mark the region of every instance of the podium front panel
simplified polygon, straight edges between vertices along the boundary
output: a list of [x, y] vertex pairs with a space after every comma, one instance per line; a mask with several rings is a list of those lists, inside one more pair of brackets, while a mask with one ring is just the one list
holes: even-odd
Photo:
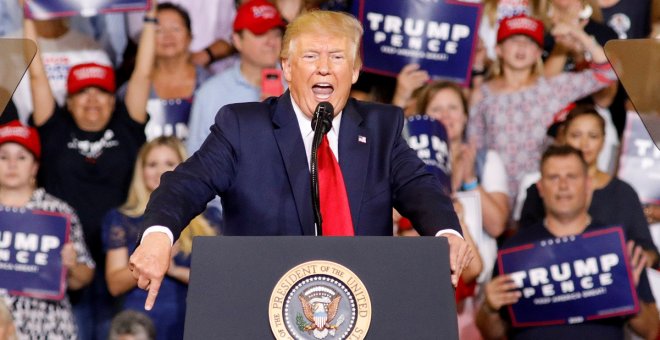
[[[269, 323], [270, 300], [281, 279], [293, 268], [309, 261], [330, 261], [347, 268], [359, 278], [366, 289], [370, 300], [370, 324], [365, 339], [458, 339], [454, 290], [451, 286], [447, 240], [442, 237], [301, 237], [288, 236], [274, 237], [218, 237], [195, 237], [194, 242], [185, 327], [185, 339], [276, 339]], [[325, 339], [341, 339], [339, 335], [334, 336], [326, 335]], [[311, 335], [308, 339], [319, 339]]]

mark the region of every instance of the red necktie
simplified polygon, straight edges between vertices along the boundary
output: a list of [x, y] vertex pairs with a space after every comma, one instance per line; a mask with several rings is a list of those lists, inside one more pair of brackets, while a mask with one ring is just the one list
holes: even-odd
[[318, 150], [319, 195], [322, 220], [322, 232], [324, 236], [353, 236], [354, 234], [349, 205], [345, 186], [341, 170], [337, 161], [329, 146], [327, 136], [324, 135]]

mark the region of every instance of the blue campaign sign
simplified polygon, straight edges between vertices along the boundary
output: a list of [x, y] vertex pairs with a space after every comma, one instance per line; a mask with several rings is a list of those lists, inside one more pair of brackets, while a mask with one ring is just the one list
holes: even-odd
[[354, 14], [363, 23], [364, 33], [362, 45], [362, 56], [364, 60], [364, 70], [372, 72], [396, 76], [404, 66], [410, 63], [417, 63], [434, 78], [447, 79], [461, 84], [465, 86], [469, 85], [473, 51], [478, 40], [478, 25], [481, 14], [481, 6], [476, 3], [445, 0], [418, 0], [398, 1], [360, 0], [358, 6], [354, 6]]
[[508, 306], [513, 326], [518, 327], [580, 323], [585, 321], [637, 313], [639, 308], [636, 292], [630, 270], [622, 229], [618, 227], [611, 227], [574, 236], [557, 238], [502, 250], [498, 254], [498, 265], [501, 273], [506, 273], [516, 282], [522, 295], [518, 303]]
[[449, 144], [446, 129], [441, 123], [425, 115], [417, 115], [407, 119], [407, 129], [408, 133], [407, 140], [409, 146], [416, 151], [418, 156], [426, 165], [426, 169], [438, 178], [448, 193], [451, 192], [451, 185], [450, 176], [451, 172], [449, 152]]
[[26, 0], [25, 11], [28, 17], [40, 20], [45, 20], [54, 18], [79, 15], [86, 16], [92, 16], [101, 13], [119, 12], [145, 10], [150, 7], [151, 0], [62, 0]]
[[46, 299], [59, 300], [63, 298], [65, 293], [65, 279], [66, 271], [62, 265], [60, 253], [64, 244], [69, 241], [70, 222], [68, 216], [56, 213], [36, 210], [16, 209], [5, 208], [0, 210], [0, 287], [9, 291], [10, 294], [28, 296]]
[[186, 140], [188, 136], [188, 126], [192, 103], [191, 99], [150, 99], [147, 104], [147, 108], [150, 118], [145, 128], [145, 133], [148, 140], [152, 140], [157, 137], [162, 136], [175, 136], [182, 140]]
[[625, 130], [623, 135], [622, 148], [619, 164], [618, 176], [632, 186], [638, 194], [641, 201], [646, 204], [660, 204], [660, 151], [652, 139], [643, 122], [636, 112], [628, 112], [627, 117]]

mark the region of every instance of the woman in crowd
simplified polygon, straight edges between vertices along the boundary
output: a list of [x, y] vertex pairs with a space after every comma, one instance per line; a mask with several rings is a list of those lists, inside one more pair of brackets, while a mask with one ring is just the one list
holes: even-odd
[[[605, 138], [605, 122], [592, 105], [582, 105], [575, 108], [568, 114], [560, 132], [562, 136], [561, 141], [581, 151], [589, 167], [589, 175], [592, 179], [593, 195], [589, 209], [589, 213], [595, 221], [606, 221], [615, 225], [621, 225], [624, 229], [627, 238], [634, 241], [644, 249], [649, 260], [646, 265], [653, 266], [658, 260], [658, 253], [652, 239], [647, 221], [638, 196], [632, 187], [627, 183], [600, 170], [597, 165], [598, 156], [602, 149]], [[545, 210], [535, 184], [527, 190], [527, 197], [522, 209], [520, 224], [521, 228], [532, 225], [545, 218]]]
[[[170, 3], [162, 3], [155, 6], [146, 14], [138, 48], [135, 67], [127, 85], [119, 90], [120, 97], [125, 97], [128, 92], [135, 100], [127, 101], [127, 105], [142, 105], [146, 102], [150, 118], [146, 128], [147, 139], [150, 140], [161, 135], [174, 135], [185, 140], [187, 136], [187, 128], [194, 92], [209, 76], [208, 72], [202, 67], [193, 65], [189, 48], [192, 38], [190, 17], [183, 7]], [[136, 111], [145, 107], [134, 107]]]
[[475, 140], [477, 149], [488, 148], [498, 152], [507, 170], [509, 199], [514, 200], [518, 189], [520, 177], [526, 173], [536, 171], [545, 140], [546, 130], [551, 123], [555, 114], [571, 103], [611, 84], [617, 78], [607, 60], [601, 46], [583, 31], [567, 25], [556, 25], [552, 32], [555, 39], [575, 39], [590, 54], [592, 59], [590, 68], [578, 73], [566, 73], [550, 78], [545, 78], [542, 74], [541, 57], [544, 31], [542, 22], [524, 15], [503, 20], [498, 31], [498, 61], [494, 78], [485, 83], [480, 89], [474, 89], [472, 93], [474, 105], [469, 126], [469, 136]]
[[[145, 144], [141, 149], [134, 168], [133, 178], [126, 203], [118, 209], [111, 210], [105, 218], [103, 228], [104, 249], [107, 253], [105, 274], [109, 291], [114, 296], [122, 296], [124, 309], [138, 310], [142, 311], [147, 292], [138, 288], [128, 266], [128, 261], [138, 241], [138, 236], [142, 228], [142, 217], [150, 195], [159, 186], [161, 174], [172, 169], [185, 160], [185, 150], [179, 139], [171, 137], [159, 137]], [[203, 217], [198, 215], [184, 231], [174, 247], [172, 260], [167, 275], [160, 288], [161, 296], [152, 310], [148, 312], [156, 327], [158, 339], [181, 339], [183, 335], [183, 323], [185, 319], [187, 284], [189, 279], [190, 255], [192, 248], [192, 235], [216, 235], [214, 231]]]
[[[17, 209], [38, 210], [62, 214], [68, 216], [70, 223], [70, 240], [63, 245], [61, 252], [61, 262], [66, 271], [66, 286], [72, 290], [80, 289], [91, 282], [95, 265], [86, 247], [80, 222], [75, 212], [68, 204], [46, 192], [43, 188], [36, 188], [36, 179], [41, 153], [39, 137], [35, 129], [23, 126], [17, 121], [0, 126], [0, 210]], [[10, 294], [4, 289], [0, 295], [11, 311], [14, 317], [15, 329], [19, 339], [47, 339], [51, 338], [66, 339], [73, 339], [77, 336], [76, 325], [69, 300], [66, 294], [62, 300], [55, 300]]]
[[500, 237], [505, 228], [509, 212], [509, 208], [506, 182], [507, 178], [503, 163], [498, 154], [492, 150], [483, 149], [477, 150], [474, 144], [468, 143], [465, 138], [465, 132], [469, 116], [468, 114], [467, 101], [462, 89], [457, 85], [450, 82], [441, 81], [432, 83], [423, 90], [417, 102], [417, 112], [421, 112], [441, 122], [446, 128], [449, 141], [452, 170], [452, 191], [467, 190], [478, 190], [481, 198], [482, 214], [485, 229], [492, 238]]
[[[421, 112], [439, 121], [445, 126], [449, 142], [452, 172], [451, 173], [452, 192], [475, 190], [479, 193], [481, 204], [481, 216], [484, 232], [481, 237], [474, 240], [478, 252], [483, 263], [482, 268], [474, 277], [477, 283], [488, 282], [495, 262], [497, 248], [496, 239], [504, 232], [509, 214], [509, 205], [507, 191], [507, 179], [504, 165], [496, 152], [484, 149], [476, 150], [475, 145], [467, 142], [465, 138], [465, 132], [469, 116], [468, 112], [467, 99], [462, 89], [454, 83], [445, 81], [438, 81], [430, 84], [424, 88], [417, 100], [417, 112]], [[465, 304], [466, 310], [459, 314], [461, 338], [469, 338], [476, 330], [473, 324], [473, 304]]]

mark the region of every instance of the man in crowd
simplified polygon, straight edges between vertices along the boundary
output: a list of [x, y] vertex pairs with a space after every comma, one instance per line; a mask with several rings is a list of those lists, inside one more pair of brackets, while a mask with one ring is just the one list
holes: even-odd
[[[191, 155], [198, 150], [210, 132], [208, 127], [213, 126], [215, 115], [220, 108], [228, 104], [257, 101], [262, 98], [261, 87], [262, 69], [276, 68], [281, 46], [282, 31], [286, 25], [275, 6], [264, 0], [253, 0], [239, 7], [233, 26], [234, 32], [232, 36], [233, 44], [237, 50], [241, 61], [207, 80], [196, 92], [189, 124], [190, 129], [187, 144], [187, 150]], [[280, 93], [269, 94], [279, 96]]]
[[[149, 290], [145, 308], [149, 310], [153, 306], [160, 284], [169, 264], [172, 243], [189, 220], [202, 211], [206, 203], [217, 194], [222, 196], [225, 221], [224, 235], [317, 235], [311, 201], [310, 158], [313, 133], [311, 126], [313, 113], [320, 102], [329, 102], [334, 107], [334, 114], [327, 140], [321, 143], [339, 172], [335, 178], [339, 184], [331, 200], [341, 220], [330, 223], [336, 216], [324, 213], [324, 186], [320, 187], [323, 235], [392, 235], [392, 206], [410, 219], [420, 234], [446, 237], [448, 241], [452, 284], [457, 285], [458, 277], [474, 256], [460, 234], [459, 224], [451, 202], [434, 176], [426, 171], [424, 164], [402, 138], [403, 116], [401, 109], [386, 105], [358, 102], [349, 98], [350, 86], [357, 81], [361, 64], [358, 53], [362, 31], [360, 23], [351, 16], [340, 12], [312, 11], [299, 17], [288, 26], [283, 39], [281, 57], [284, 77], [289, 84], [289, 90], [278, 98], [271, 98], [261, 103], [234, 104], [223, 107], [217, 115], [210, 134], [197, 153], [174, 171], [165, 174], [158, 189], [152, 195], [145, 214], [145, 231], [141, 243], [131, 257], [129, 265], [140, 288]], [[319, 170], [321, 164], [319, 147]]]
[[[508, 313], [504, 307], [518, 302], [521, 296], [519, 288], [509, 275], [498, 275], [485, 286], [485, 300], [477, 314], [477, 324], [484, 338], [489, 339], [499, 339], [507, 336], [511, 339], [576, 339], [583, 338], [606, 339], [623, 339], [626, 324], [641, 337], [647, 339], [655, 339], [658, 331], [658, 312], [644, 271], [646, 258], [641, 247], [629, 241], [627, 250], [630, 254], [632, 270], [640, 303], [640, 312], [629, 319], [616, 317], [574, 324], [517, 328], [512, 328]], [[607, 221], [592, 221], [587, 211], [591, 192], [591, 181], [587, 172], [587, 164], [584, 160], [580, 151], [568, 146], [551, 146], [543, 155], [541, 161], [541, 178], [537, 184], [546, 209], [546, 218], [544, 222], [522, 228], [518, 233], [506, 241], [501, 249], [506, 249], [547, 239], [576, 235], [607, 226]]]

